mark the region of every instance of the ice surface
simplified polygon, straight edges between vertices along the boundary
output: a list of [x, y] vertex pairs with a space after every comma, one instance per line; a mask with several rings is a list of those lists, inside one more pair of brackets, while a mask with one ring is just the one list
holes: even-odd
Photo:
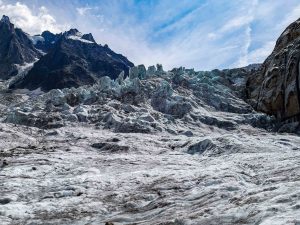
[[299, 225], [300, 211], [300, 138], [297, 134], [276, 133], [276, 124], [271, 117], [256, 112], [240, 97], [239, 86], [243, 84], [243, 77], [229, 71], [198, 72], [181, 68], [166, 72], [162, 68], [150, 67], [146, 72], [143, 66], [132, 70], [131, 77], [124, 78], [124, 72], [115, 81], [103, 76], [98, 85], [51, 91], [47, 93], [23, 91], [8, 92], [1, 85], [0, 108], [0, 218], [1, 224], [104, 224], [109, 221], [118, 224], [204, 224], [262, 224]]
[[[18, 224], [24, 221], [37, 224], [51, 223], [70, 224], [103, 224], [109, 220], [123, 224], [159, 224], [176, 219], [184, 224], [242, 224], [282, 224], [296, 224], [300, 216], [299, 179], [300, 138], [289, 135], [278, 135], [247, 127], [243, 127], [237, 132], [211, 131], [201, 128], [194, 130], [194, 137], [164, 133], [154, 134], [118, 134], [105, 130], [97, 130], [91, 127], [69, 127], [57, 129], [55, 134], [42, 136], [38, 129], [29, 129], [25, 127], [16, 127], [1, 123], [1, 154], [9, 164], [0, 170], [1, 188], [2, 197], [11, 198], [11, 202], [0, 206], [0, 219], [8, 224]], [[182, 146], [187, 142], [196, 142], [200, 139], [210, 139], [220, 148], [220, 153], [207, 152], [203, 155], [191, 155], [186, 153], [187, 148]], [[113, 137], [118, 139], [117, 146], [128, 145], [129, 151], [114, 152], [99, 150], [91, 147], [91, 143], [102, 142], [112, 143]]]

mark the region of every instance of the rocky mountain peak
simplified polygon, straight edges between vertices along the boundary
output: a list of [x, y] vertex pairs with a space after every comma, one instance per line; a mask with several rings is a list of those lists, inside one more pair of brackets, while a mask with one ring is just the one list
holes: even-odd
[[87, 34], [83, 34], [76, 29], [73, 28], [71, 29], [70, 30], [63, 33], [63, 37], [67, 39], [70, 39], [83, 42], [88, 43], [96, 43], [91, 33]]
[[9, 17], [4, 15], [3, 14], [2, 20], [1, 18], [0, 23], [1, 35], [5, 35], [8, 32], [12, 32], [10, 31], [14, 30], [14, 26], [10, 21]]
[[78, 36], [82, 36], [82, 35], [77, 29], [73, 28], [68, 31], [64, 32], [64, 36], [69, 36], [73, 35]]
[[53, 39], [55, 36], [56, 35], [51, 32], [47, 30], [47, 31], [42, 32], [41, 36], [42, 36], [46, 39]]
[[39, 88], [46, 91], [57, 88], [62, 89], [60, 88], [78, 87], [84, 85], [91, 85], [96, 83], [102, 76], [108, 76], [113, 79], [117, 78], [119, 74], [123, 71], [126, 76], [128, 75], [130, 67], [135, 66], [128, 59], [120, 54], [116, 53], [110, 49], [97, 44], [91, 34], [83, 34], [76, 29], [70, 29], [70, 30], [60, 34], [55, 35], [48, 31], [47, 32], [43, 32], [41, 36], [34, 38], [36, 39], [42, 37], [41, 41], [36, 42], [35, 47], [46, 53], [33, 67], [24, 78], [15, 82], [10, 85], [11, 88], [25, 88], [33, 90]]
[[9, 23], [10, 25], [10, 20], [8, 16], [4, 15], [3, 15], [0, 21], [0, 22], [5, 23]]
[[15, 75], [17, 75], [18, 71], [18, 66], [21, 66], [27, 63], [31, 63], [41, 56], [41, 54], [33, 45], [32, 41], [28, 35], [20, 29], [15, 27], [10, 21], [8, 17], [4, 15], [0, 22], [0, 32], [1, 36], [0, 41], [0, 79], [8, 79]]
[[93, 37], [91, 33], [87, 33], [89, 34], [85, 34], [82, 36], [82, 40], [83, 39], [93, 42], [96, 42]]
[[300, 37], [300, 18], [288, 26], [280, 36], [277, 41], [276, 44], [274, 51], [280, 51], [281, 49], [286, 47], [298, 38]]

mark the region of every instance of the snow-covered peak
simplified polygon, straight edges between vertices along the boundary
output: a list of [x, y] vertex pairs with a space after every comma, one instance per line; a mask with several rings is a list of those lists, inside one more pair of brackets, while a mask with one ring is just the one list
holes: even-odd
[[64, 34], [68, 40], [69, 39], [80, 41], [86, 43], [95, 43], [94, 41], [88, 40], [87, 39], [86, 37], [85, 39], [85, 35], [80, 32], [76, 29], [71, 29], [68, 31], [64, 33], [66, 34]]

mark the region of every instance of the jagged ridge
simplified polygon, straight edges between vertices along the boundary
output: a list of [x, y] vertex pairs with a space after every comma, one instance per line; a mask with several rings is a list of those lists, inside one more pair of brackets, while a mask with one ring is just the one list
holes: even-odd
[[13, 24], [10, 21], [8, 17], [4, 15], [0, 22], [0, 31], [1, 35], [0, 42], [0, 79], [8, 79], [10, 78], [18, 73], [18, 69], [17, 65], [21, 65], [32, 62], [41, 56], [41, 54], [33, 45], [32, 41], [28, 37], [28, 35], [18, 28], [15, 28]]

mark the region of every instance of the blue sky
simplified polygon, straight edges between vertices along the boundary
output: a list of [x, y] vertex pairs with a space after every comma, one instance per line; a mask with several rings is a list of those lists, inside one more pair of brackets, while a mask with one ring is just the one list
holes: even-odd
[[9, 15], [15, 24], [30, 34], [40, 33], [47, 29], [54, 32], [60, 32], [74, 27], [85, 33], [91, 32], [99, 44], [107, 44], [114, 50], [125, 55], [136, 64], [152, 65], [158, 63], [162, 63], [166, 69], [182, 66], [199, 70], [210, 70], [216, 68], [229, 68], [243, 66], [253, 63], [262, 62], [271, 52], [278, 37], [287, 25], [300, 17], [300, 2], [296, 0], [184, 0], [177, 1], [171, 0], [53, 0], [25, 0], [21, 1], [5, 0], [0, 0], [0, 13]]

